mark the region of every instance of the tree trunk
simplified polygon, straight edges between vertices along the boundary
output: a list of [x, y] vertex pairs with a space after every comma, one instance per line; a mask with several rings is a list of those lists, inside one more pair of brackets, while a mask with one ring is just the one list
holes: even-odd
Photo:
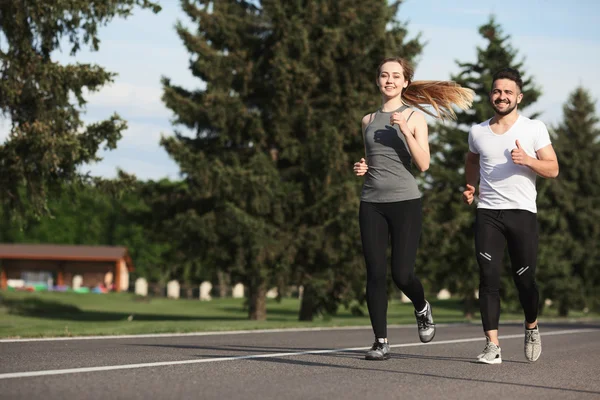
[[538, 315], [541, 316], [544, 314], [545, 308], [545, 301], [546, 300], [542, 299], [539, 301], [538, 310]]
[[266, 308], [266, 300], [267, 286], [265, 280], [261, 278], [254, 278], [256, 279], [251, 279], [248, 285], [249, 319], [252, 320], [266, 320], [267, 313]]
[[228, 293], [229, 285], [229, 275], [222, 271], [218, 271], [217, 274], [219, 298], [223, 298], [227, 297]]
[[559, 303], [558, 312], [560, 317], [567, 317], [569, 312], [569, 306], [567, 301], [559, 301]]
[[302, 298], [301, 307], [299, 313], [299, 321], [313, 321], [314, 312], [315, 308], [315, 303], [314, 290], [310, 284], [305, 284]]
[[472, 293], [466, 295], [464, 298], [464, 317], [470, 321], [473, 317], [475, 306], [475, 298], [473, 293], [471, 292]]

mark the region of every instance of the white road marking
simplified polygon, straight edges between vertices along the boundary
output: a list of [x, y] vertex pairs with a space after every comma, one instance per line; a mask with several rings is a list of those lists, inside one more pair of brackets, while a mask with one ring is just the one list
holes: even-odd
[[[103, 366], [52, 370], [47, 370], [7, 373], [0, 374], [0, 379], [8, 379], [43, 376], [72, 374], [79, 373], [109, 371], [125, 369], [133, 369], [176, 365], [209, 363], [240, 360], [283, 357], [296, 356], [314, 354], [321, 354], [336, 353], [350, 351], [362, 351], [367, 350], [371, 347], [356, 347], [354, 348], [328, 349], [294, 352], [251, 355], [188, 360], [132, 364]], [[391, 345], [389, 347], [394, 348], [441, 345], [482, 341], [482, 337], [431, 342], [426, 344], [421, 342]], [[598, 332], [598, 329], [575, 329], [571, 330], [567, 330], [548, 332], [542, 334], [543, 337], [556, 335], [564, 335], [582, 333]], [[525, 334], [515, 334], [498, 337], [501, 339], [508, 339], [523, 338]]]
[[[123, 335], [82, 336], [70, 337], [57, 337], [25, 338], [0, 339], [0, 343], [36, 342], [51, 341], [91, 340], [126, 339], [153, 338], [176, 337], [213, 336], [226, 335], [273, 333], [304, 332], [326, 331], [345, 330], [370, 330], [373, 328], [369, 325], [364, 325], [360, 326], [334, 327], [298, 328], [292, 328], [249, 330], [223, 331], [192, 332], [184, 333], [143, 334]], [[415, 325], [409, 324], [403, 325], [388, 325], [388, 328], [396, 328], [415, 329]], [[467, 325], [473, 325], [469, 323], [450, 323], [446, 324], [435, 324], [439, 327]]]

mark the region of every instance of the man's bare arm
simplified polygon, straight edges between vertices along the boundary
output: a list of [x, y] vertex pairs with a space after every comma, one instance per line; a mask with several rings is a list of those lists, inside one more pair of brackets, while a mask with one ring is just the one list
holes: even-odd
[[465, 169], [466, 183], [476, 188], [479, 181], [480, 173], [480, 169], [479, 164], [480, 158], [479, 154], [474, 153], [470, 151], [466, 155]]

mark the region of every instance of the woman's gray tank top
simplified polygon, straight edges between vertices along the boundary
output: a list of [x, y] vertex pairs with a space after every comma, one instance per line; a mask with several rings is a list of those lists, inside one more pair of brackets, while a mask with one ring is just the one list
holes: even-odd
[[400, 112], [409, 107], [404, 105], [395, 111], [387, 112], [377, 111], [374, 117], [365, 130], [364, 135], [368, 169], [362, 189], [361, 201], [378, 203], [410, 200], [422, 197], [412, 171], [412, 158], [405, 138], [397, 125], [390, 126], [390, 116], [395, 112]]

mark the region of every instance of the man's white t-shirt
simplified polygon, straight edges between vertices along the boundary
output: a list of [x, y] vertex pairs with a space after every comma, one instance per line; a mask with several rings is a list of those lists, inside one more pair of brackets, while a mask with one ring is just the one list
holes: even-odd
[[537, 193], [535, 184], [536, 173], [528, 167], [516, 164], [512, 161], [511, 150], [517, 148], [515, 140], [519, 140], [520, 145], [529, 156], [536, 158], [537, 151], [551, 144], [549, 133], [544, 123], [519, 115], [518, 119], [505, 134], [495, 134], [490, 127], [491, 119], [474, 126], [470, 129], [468, 141], [470, 151], [480, 155], [480, 180], [478, 208], [503, 210], [504, 209], [521, 209], [537, 213], [536, 200]]

